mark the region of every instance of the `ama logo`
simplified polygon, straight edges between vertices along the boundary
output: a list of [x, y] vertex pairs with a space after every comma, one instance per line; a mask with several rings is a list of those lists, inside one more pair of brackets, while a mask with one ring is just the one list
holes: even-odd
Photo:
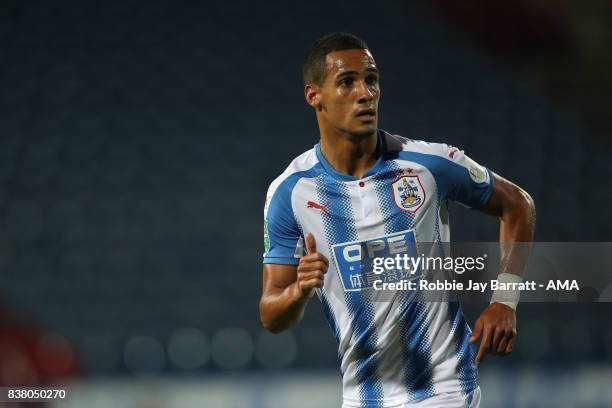
[[[371, 288], [376, 280], [388, 280], [390, 274], [395, 274], [396, 271], [387, 271], [382, 274], [373, 273], [373, 263], [375, 258], [393, 258], [399, 255], [406, 254], [411, 257], [416, 257], [417, 249], [413, 231], [409, 230], [361, 241], [356, 241], [332, 245], [332, 253], [344, 291], [353, 291]], [[399, 280], [399, 275], [392, 277], [392, 280]]]
[[394, 200], [397, 207], [404, 211], [414, 213], [423, 205], [426, 196], [423, 188], [417, 175], [407, 175], [399, 178], [391, 184]]

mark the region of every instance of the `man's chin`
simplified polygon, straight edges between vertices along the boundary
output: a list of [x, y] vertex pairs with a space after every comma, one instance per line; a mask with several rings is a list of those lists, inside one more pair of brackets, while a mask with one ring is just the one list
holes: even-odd
[[370, 124], [364, 124], [349, 130], [348, 132], [351, 138], [355, 140], [359, 140], [366, 139], [370, 137], [377, 132], [377, 125], [375, 121]]

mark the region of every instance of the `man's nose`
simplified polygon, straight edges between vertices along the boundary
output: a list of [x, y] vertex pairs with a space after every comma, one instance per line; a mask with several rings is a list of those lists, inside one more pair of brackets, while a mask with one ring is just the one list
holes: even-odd
[[360, 81], [359, 84], [357, 91], [359, 96], [358, 103], [367, 103], [371, 101], [374, 97], [376, 92], [368, 86], [365, 82], [366, 81]]

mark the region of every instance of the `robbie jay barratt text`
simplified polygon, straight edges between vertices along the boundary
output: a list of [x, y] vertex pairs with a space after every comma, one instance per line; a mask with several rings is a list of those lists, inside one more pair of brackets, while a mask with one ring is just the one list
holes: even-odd
[[533, 291], [538, 288], [545, 288], [545, 290], [580, 290], [579, 286], [576, 280], [550, 280], [545, 284], [539, 284], [535, 281], [531, 281], [504, 283], [497, 280], [492, 280], [489, 282], [481, 282], [469, 280], [467, 287], [461, 282], [453, 281], [428, 281], [423, 279], [417, 280], [404, 280], [394, 282], [384, 282], [381, 280], [375, 280], [372, 287], [376, 290], [425, 290], [434, 291], [438, 290], [449, 291], [475, 291], [484, 292], [488, 289], [492, 290], [525, 291]]

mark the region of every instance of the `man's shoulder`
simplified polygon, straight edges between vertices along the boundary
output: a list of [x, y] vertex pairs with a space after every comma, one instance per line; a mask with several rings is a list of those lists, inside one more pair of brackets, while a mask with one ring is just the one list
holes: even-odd
[[400, 135], [385, 132], [387, 146], [387, 150], [391, 153], [398, 154], [400, 157], [412, 153], [431, 155], [453, 160], [454, 152], [456, 152], [460, 150], [445, 143], [433, 142], [405, 137]]
[[303, 177], [310, 177], [314, 175], [315, 171], [314, 169], [319, 161], [317, 157], [315, 148], [313, 147], [294, 158], [281, 174], [270, 183], [267, 194], [267, 198], [268, 200], [278, 191], [281, 186], [286, 186], [290, 184], [293, 184]]

